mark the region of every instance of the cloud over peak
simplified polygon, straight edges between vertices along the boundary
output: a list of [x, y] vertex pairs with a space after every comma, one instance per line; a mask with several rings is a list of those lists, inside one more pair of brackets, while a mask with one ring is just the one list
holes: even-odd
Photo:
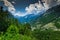
[[[10, 4], [12, 3], [7, 0], [2, 0], [4, 1], [4, 5], [8, 7], [8, 11], [12, 13], [12, 15], [22, 17], [32, 14], [37, 15], [37, 14], [47, 10], [48, 9], [49, 9], [50, 2], [48, 5], [46, 0], [44, 4], [43, 2], [44, 6], [43, 6], [40, 1], [37, 3], [31, 4], [27, 7], [25, 9], [26, 12], [25, 13], [21, 13], [21, 11], [16, 11], [16, 10], [12, 4]], [[53, 0], [47, 0], [51, 2]], [[14, 1], [13, 3], [15, 3]]]

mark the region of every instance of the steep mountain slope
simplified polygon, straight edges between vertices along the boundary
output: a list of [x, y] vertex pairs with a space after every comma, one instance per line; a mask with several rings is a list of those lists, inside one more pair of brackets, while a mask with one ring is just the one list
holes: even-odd
[[[60, 21], [59, 20], [60, 20], [60, 5], [58, 5], [47, 10], [43, 15], [37, 18], [36, 20], [34, 20], [32, 23], [33, 24], [33, 26], [36, 26], [38, 28], [40, 27], [40, 28], [43, 27], [46, 25], [49, 27], [51, 24], [48, 23], [53, 23], [54, 26], [56, 26], [56, 25], [54, 25], [56, 23], [59, 21], [59, 23], [58, 24], [60, 25]], [[52, 25], [51, 27], [53, 27]], [[58, 27], [58, 26], [57, 27]]]

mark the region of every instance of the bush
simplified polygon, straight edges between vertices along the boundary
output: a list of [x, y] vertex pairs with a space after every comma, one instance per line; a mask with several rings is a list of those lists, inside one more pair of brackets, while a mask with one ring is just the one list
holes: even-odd
[[13, 25], [10, 25], [12, 26], [8, 26], [10, 27], [8, 28], [6, 33], [0, 37], [0, 40], [37, 40], [35, 38], [31, 38], [30, 36], [19, 34], [19, 30], [17, 26]]

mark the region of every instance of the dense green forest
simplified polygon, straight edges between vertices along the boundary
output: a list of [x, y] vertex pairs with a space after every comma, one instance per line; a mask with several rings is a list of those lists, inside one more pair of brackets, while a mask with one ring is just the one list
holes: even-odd
[[0, 13], [0, 40], [35, 40], [37, 39], [33, 37], [32, 39], [31, 35], [32, 31], [31, 33], [31, 28], [29, 23], [22, 24], [15, 18], [14, 17], [11, 13], [10, 15], [8, 11], [3, 11], [1, 8]]
[[[30, 23], [24, 23], [24, 24], [21, 24], [16, 18], [14, 18], [14, 16], [7, 11], [0, 10], [0, 40], [60, 40], [60, 31], [55, 31], [50, 28], [49, 29], [46, 29], [43, 27], [47, 25], [48, 27], [47, 28], [52, 24], [54, 24], [54, 27], [57, 27], [59, 29], [60, 28], [60, 13], [59, 10], [60, 10], [60, 6], [54, 7], [52, 8], [52, 10], [50, 9], [49, 10], [53, 12], [49, 12], [49, 11], [44, 14], [45, 14], [38, 18], [35, 22], [33, 21], [33, 24], [31, 25]], [[32, 25], [34, 25], [35, 26], [35, 29], [33, 30], [34, 27]], [[42, 30], [42, 29], [45, 29], [45, 30]], [[41, 25], [40, 27], [39, 25]], [[52, 18], [52, 17], [54, 17]], [[37, 24], [37, 23], [39, 23]], [[54, 10], [53, 10], [54, 9]], [[53, 11], [52, 11], [53, 10]], [[38, 25], [38, 26], [37, 26]], [[53, 25], [52, 25], [53, 26]]]

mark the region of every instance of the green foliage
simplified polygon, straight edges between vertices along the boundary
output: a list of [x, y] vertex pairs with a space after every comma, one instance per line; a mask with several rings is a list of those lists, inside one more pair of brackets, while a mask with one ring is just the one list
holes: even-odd
[[[12, 15], [7, 12], [9, 11], [4, 12], [3, 10], [1, 13], [0, 11], [0, 40], [35, 40], [35, 38], [31, 38], [30, 33], [31, 35], [31, 31], [30, 24], [26, 23], [28, 24], [23, 24], [19, 23], [17, 19], [15, 19]], [[22, 34], [23, 34], [23, 35], [22, 36]]]
[[4, 35], [1, 39], [2, 40], [35, 40], [35, 39], [25, 35], [15, 34], [16, 35], [12, 34], [14, 35], [10, 34], [8, 34]]
[[11, 34], [18, 33], [19, 33], [19, 31], [18, 27], [14, 25], [10, 25], [8, 29], [7, 30], [8, 33], [13, 33]]
[[35, 30], [32, 35], [39, 40], [60, 40], [60, 31], [56, 31], [46, 30], [45, 31]]
[[30, 36], [31, 34], [31, 27], [29, 23], [25, 23], [27, 24], [21, 24], [19, 27], [19, 32], [20, 34]]
[[58, 18], [56, 19], [58, 20], [55, 20], [54, 24], [59, 30], [60, 26], [60, 17]]
[[0, 31], [4, 31], [5, 32], [9, 25], [8, 24], [8, 12], [0, 12]]
[[12, 26], [8, 26], [10, 27], [8, 28], [6, 33], [0, 37], [0, 40], [37, 40], [34, 38], [29, 37], [31, 36], [23, 35], [19, 34], [19, 30], [17, 26], [13, 25], [10, 25]]

